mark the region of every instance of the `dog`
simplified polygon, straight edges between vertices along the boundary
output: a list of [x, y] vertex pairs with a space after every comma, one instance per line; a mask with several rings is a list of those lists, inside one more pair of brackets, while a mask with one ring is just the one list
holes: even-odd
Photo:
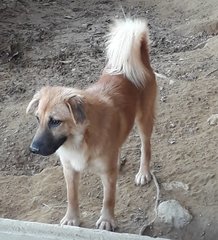
[[115, 204], [116, 183], [118, 172], [118, 160], [121, 147], [133, 127], [134, 123], [137, 125], [141, 141], [141, 157], [139, 170], [135, 178], [136, 185], [143, 185], [151, 180], [150, 168], [151, 150], [150, 140], [154, 123], [155, 115], [156, 83], [155, 74], [151, 66], [149, 58], [149, 35], [146, 21], [138, 19], [127, 19], [125, 20], [119, 20], [114, 23], [108, 35], [108, 39], [106, 45], [106, 54], [107, 62], [99, 80], [84, 90], [54, 86], [48, 86], [44, 87], [34, 95], [27, 108], [26, 113], [34, 112], [39, 124], [38, 129], [34, 137], [30, 147], [30, 152], [46, 156], [56, 153], [59, 157], [62, 164], [66, 183], [68, 204], [66, 213], [64, 217], [61, 221], [61, 225], [70, 225], [79, 226], [80, 222], [79, 214], [78, 193], [78, 189], [80, 174], [84, 169], [89, 168], [99, 175], [102, 181], [104, 197], [103, 198], [103, 205], [100, 216], [96, 224], [97, 228], [114, 231], [116, 226], [114, 210]]

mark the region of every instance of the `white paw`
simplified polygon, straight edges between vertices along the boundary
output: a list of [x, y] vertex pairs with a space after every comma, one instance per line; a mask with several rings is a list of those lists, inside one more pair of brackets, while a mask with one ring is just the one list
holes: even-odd
[[102, 216], [101, 216], [96, 223], [96, 226], [98, 229], [110, 231], [114, 231], [116, 227], [115, 220], [112, 218], [105, 218]]
[[62, 226], [65, 225], [75, 226], [79, 226], [80, 225], [80, 221], [78, 217], [71, 217], [67, 215], [65, 215], [63, 219], [60, 221], [60, 225]]
[[135, 181], [136, 185], [140, 185], [142, 186], [150, 182], [151, 180], [151, 176], [150, 172], [143, 173], [143, 172], [139, 170], [139, 171], [135, 177]]

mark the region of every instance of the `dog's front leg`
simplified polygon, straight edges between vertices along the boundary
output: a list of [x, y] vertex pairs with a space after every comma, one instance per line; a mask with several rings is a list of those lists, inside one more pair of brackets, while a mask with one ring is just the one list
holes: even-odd
[[105, 230], [114, 231], [115, 227], [116, 227], [115, 223], [114, 214], [115, 201], [116, 187], [117, 173], [117, 169], [113, 169], [109, 171], [108, 171], [103, 174], [101, 174], [101, 178], [103, 185], [103, 190], [104, 194], [103, 205], [101, 212], [101, 215], [96, 224], [96, 227], [103, 230], [104, 229]]
[[77, 172], [71, 168], [69, 168], [63, 167], [63, 170], [65, 178], [67, 189], [67, 198], [68, 202], [67, 211], [64, 217], [61, 221], [60, 224], [63, 225], [68, 225], [79, 226], [80, 222], [79, 215], [78, 194], [78, 189], [80, 174], [81, 173]]

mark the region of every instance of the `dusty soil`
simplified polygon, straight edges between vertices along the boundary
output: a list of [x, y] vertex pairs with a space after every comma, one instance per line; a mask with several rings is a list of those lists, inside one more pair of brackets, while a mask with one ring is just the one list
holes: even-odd
[[[84, 87], [96, 81], [104, 65], [104, 43], [109, 24], [114, 18], [123, 17], [119, 2], [110, 0], [70, 1], [28, 0], [0, 0], [0, 112], [1, 116], [0, 129], [1, 140], [0, 145], [0, 217], [52, 223], [58, 223], [64, 214], [66, 207], [66, 191], [61, 167], [57, 158], [53, 156], [46, 158], [30, 154], [28, 148], [36, 128], [35, 118], [25, 116], [25, 109], [34, 92], [46, 84]], [[148, 18], [151, 36], [151, 56], [153, 69], [166, 77], [158, 78], [159, 96], [157, 103], [157, 119], [152, 141], [153, 156], [152, 165], [161, 186], [161, 200], [176, 199], [192, 213], [194, 219], [185, 229], [177, 230], [164, 226], [156, 227], [147, 234], [155, 236], [159, 235], [176, 239], [218, 239], [218, 216], [217, 153], [218, 126], [209, 126], [207, 119], [213, 114], [218, 113], [218, 5], [216, 0], [195, 0], [191, 1], [167, 0], [140, 1], [136, 0], [121, 1], [123, 8], [127, 15]], [[134, 129], [123, 149], [122, 159], [127, 161], [120, 173], [117, 192], [116, 214], [119, 226], [117, 231], [137, 234], [145, 221], [153, 217], [154, 198], [156, 193], [154, 183], [142, 188], [134, 186], [134, 176], [137, 172], [139, 161], [139, 137]], [[85, 172], [82, 178], [80, 190], [82, 221], [82, 227], [94, 228], [102, 203], [102, 188], [99, 179], [91, 173]], [[189, 186], [189, 190], [174, 189], [168, 192], [161, 185], [173, 181], [179, 181]]]

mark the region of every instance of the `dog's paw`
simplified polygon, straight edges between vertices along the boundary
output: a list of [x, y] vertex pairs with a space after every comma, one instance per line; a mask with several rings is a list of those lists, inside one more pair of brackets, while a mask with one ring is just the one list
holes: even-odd
[[66, 215], [64, 217], [60, 222], [60, 224], [61, 226], [66, 225], [74, 226], [78, 226], [80, 225], [80, 221], [78, 217], [70, 217]]
[[139, 170], [139, 171], [135, 177], [135, 181], [136, 185], [140, 185], [142, 186], [150, 182], [151, 180], [151, 175], [149, 171], [144, 173], [143, 172]]
[[115, 220], [112, 218], [106, 218], [102, 216], [101, 216], [96, 223], [96, 226], [98, 229], [110, 231], [114, 231], [116, 227]]

